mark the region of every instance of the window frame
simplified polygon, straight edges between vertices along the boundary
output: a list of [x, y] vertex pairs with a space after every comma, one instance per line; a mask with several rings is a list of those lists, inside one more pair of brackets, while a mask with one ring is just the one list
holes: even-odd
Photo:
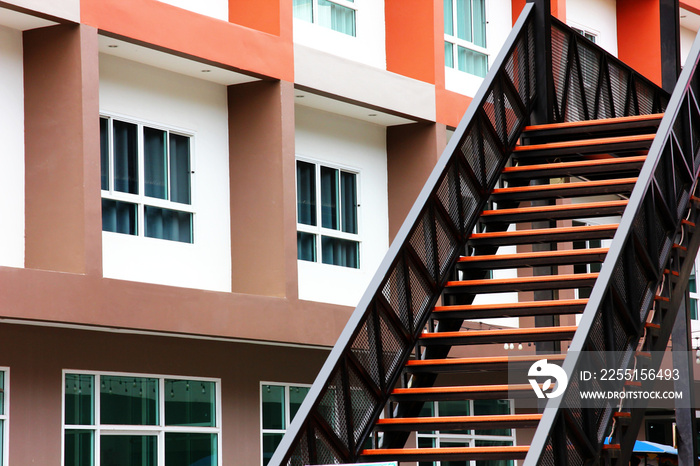
[[[295, 161], [295, 216], [297, 231], [315, 235], [316, 261], [302, 261], [325, 266], [340, 267], [351, 270], [361, 270], [364, 263], [363, 256], [362, 224], [361, 215], [361, 170], [345, 165], [297, 155]], [[355, 175], [356, 207], [357, 234], [349, 233], [342, 231], [342, 225], [339, 230], [322, 227], [321, 182], [320, 172], [323, 167]], [[315, 168], [316, 222], [315, 226], [299, 223], [298, 201], [296, 195], [298, 187], [297, 170], [297, 165], [300, 161], [306, 163], [313, 164]], [[321, 239], [324, 236], [357, 242], [359, 267], [350, 267], [333, 264], [323, 263]], [[342, 219], [342, 208], [339, 204], [338, 217]]]
[[358, 12], [359, 8], [355, 2], [350, 0], [326, 0], [327, 2], [335, 4], [342, 7], [350, 9], [354, 11], [354, 34], [350, 34], [322, 25], [318, 21], [318, 13], [319, 9], [318, 0], [312, 0], [312, 19], [310, 22], [302, 18], [294, 16], [295, 19], [324, 28], [349, 37], [358, 38], [358, 29], [357, 25], [358, 21]]
[[[217, 434], [217, 465], [222, 465], [222, 407], [221, 378], [141, 373], [79, 370], [63, 369], [61, 380], [61, 466], [65, 466], [65, 448], [66, 430], [93, 431], [93, 466], [100, 466], [101, 462], [100, 453], [101, 435], [128, 435], [155, 436], [157, 449], [157, 466], [165, 466], [165, 434], [170, 433], [194, 433]], [[158, 398], [157, 403], [158, 425], [123, 425], [101, 424], [100, 419], [101, 410], [99, 380], [100, 376], [108, 376], [158, 379]], [[215, 427], [193, 426], [166, 426], [165, 421], [165, 405], [164, 388], [166, 379], [208, 382], [214, 384], [216, 392], [215, 397]], [[66, 424], [66, 395], [65, 390], [67, 374], [86, 375], [93, 376], [93, 411], [94, 421], [93, 425], [71, 424]]]
[[[442, 434], [440, 431], [424, 432], [416, 432], [416, 445], [419, 444], [420, 439], [432, 439], [435, 448], [440, 447], [441, 441], [448, 442], [456, 442], [467, 443], [469, 447], [475, 447], [477, 441], [485, 440], [488, 441], [511, 441], [513, 446], [517, 445], [515, 431], [515, 429], [511, 429], [511, 436], [485, 435], [481, 435], [473, 433], [477, 430], [488, 430], [486, 429], [465, 429], [473, 432], [468, 434], [447, 432]], [[433, 406], [432, 409], [436, 416], [439, 416], [439, 401], [432, 401]], [[474, 415], [474, 400], [463, 400], [469, 403], [469, 411], [470, 415]], [[503, 399], [509, 401], [510, 414], [514, 414], [515, 407], [513, 399]], [[438, 461], [429, 463], [433, 466], [440, 466], [441, 462]], [[474, 466], [478, 463], [473, 459], [469, 464]]]
[[[136, 230], [136, 235], [126, 234], [126, 235], [150, 240], [169, 241], [181, 244], [194, 244], [196, 237], [196, 218], [197, 214], [196, 201], [195, 152], [196, 133], [193, 131], [143, 119], [139, 119], [129, 116], [111, 112], [101, 111], [99, 115], [100, 119], [106, 118], [108, 122], [108, 134], [109, 138], [108, 149], [108, 190], [101, 189], [101, 198], [126, 203], [137, 205]], [[170, 184], [170, 164], [169, 135], [172, 134], [189, 138], [189, 161], [190, 203], [188, 204], [147, 196], [145, 186], [145, 164], [144, 131], [146, 127], [166, 132], [166, 139], [168, 146], [168, 180]], [[138, 194], [115, 191], [114, 184], [115, 180], [114, 167], [113, 124], [115, 120], [137, 126], [137, 158]], [[146, 236], [145, 207], [147, 206], [188, 213], [192, 216], [191, 235], [191, 242], [176, 241]], [[111, 232], [103, 230], [103, 233], [124, 235], [124, 233]]]
[[[291, 415], [289, 391], [291, 387], [307, 388], [311, 388], [312, 384], [272, 382], [261, 381], [259, 385], [259, 416], [260, 422], [259, 426], [260, 436], [260, 462], [261, 466], [264, 464], [264, 434], [268, 433], [275, 434], [285, 434], [292, 420], [290, 416]], [[266, 385], [284, 387], [285, 401], [284, 409], [285, 413], [285, 429], [264, 429], [263, 424], [263, 387]]]
[[[444, 31], [444, 42], [452, 44], [452, 66], [448, 66], [445, 58], [445, 67], [464, 73], [484, 79], [485, 75], [481, 76], [462, 70], [458, 68], [458, 47], [462, 47], [485, 56], [487, 65], [486, 74], [490, 68], [490, 55], [488, 49], [488, 28], [487, 28], [489, 13], [488, 1], [484, 0], [484, 21], [483, 25], [485, 46], [480, 46], [471, 41], [459, 38], [457, 35], [457, 15], [456, 0], [443, 0], [443, 2], [448, 1], [452, 2], [452, 26], [454, 35], [451, 35]], [[471, 28], [474, 32], [474, 16], [472, 12], [471, 19]], [[473, 0], [466, 0], [470, 2], [473, 11]]]
[[9, 466], [9, 441], [10, 403], [10, 367], [0, 366], [0, 371], [4, 376], [2, 391], [4, 396], [3, 399], [2, 414], [0, 414], [0, 421], [2, 421], [2, 429], [0, 429], [0, 466]]

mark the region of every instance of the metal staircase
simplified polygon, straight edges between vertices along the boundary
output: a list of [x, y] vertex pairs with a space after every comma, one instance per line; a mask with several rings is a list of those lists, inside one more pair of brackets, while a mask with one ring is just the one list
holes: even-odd
[[[387, 459], [413, 462], [522, 460], [529, 465], [627, 464], [644, 411], [604, 406], [582, 409], [570, 402], [581, 382], [577, 378], [581, 352], [623, 355], [610, 363], [624, 369], [635, 359], [666, 348], [700, 239], [694, 232], [700, 200], [693, 195], [700, 166], [700, 112], [695, 95], [700, 79], [695, 77], [700, 43], [694, 46], [672, 97], [562, 23], [551, 18], [551, 73], [539, 70], [535, 7], [528, 3], [445, 151], [270, 462], [273, 466], [346, 463]], [[437, 417], [424, 410], [431, 403], [458, 400], [500, 400], [533, 393], [530, 384], [509, 385], [505, 368], [515, 365], [528, 366], [543, 357], [563, 367], [570, 383], [562, 396], [548, 399], [544, 411]], [[535, 429], [530, 445], [509, 445], [405, 448], [412, 432], [512, 429]], [[463, 321], [499, 317], [520, 318], [520, 328], [475, 327]], [[546, 124], [530, 125], [530, 114], [544, 100], [553, 120]], [[519, 294], [512, 302], [478, 301], [477, 297], [509, 292]], [[503, 346], [530, 343], [519, 355]], [[643, 363], [655, 368], [661, 363], [653, 358]]]

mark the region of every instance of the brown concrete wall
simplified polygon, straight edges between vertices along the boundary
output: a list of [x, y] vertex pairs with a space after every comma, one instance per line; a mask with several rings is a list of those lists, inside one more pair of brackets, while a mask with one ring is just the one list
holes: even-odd
[[68, 272], [101, 274], [101, 222], [99, 138], [99, 84], [97, 30], [84, 26], [62, 25], [26, 31], [23, 36], [24, 56], [26, 198], [26, 240], [25, 267]]
[[260, 382], [312, 383], [327, 355], [327, 351], [245, 344], [84, 331], [2, 324], [0, 328], [0, 366], [10, 366], [10, 464], [57, 466], [61, 465], [61, 435], [62, 373], [63, 369], [103, 371], [220, 378], [222, 390], [222, 464], [237, 465], [260, 465]]
[[230, 188], [231, 208], [232, 290], [236, 292], [293, 298], [297, 295], [295, 193], [294, 140], [294, 105], [293, 85], [288, 82], [254, 82], [229, 87]]
[[387, 160], [388, 182], [389, 222], [389, 239], [393, 240], [423, 187], [437, 160], [441, 154], [446, 144], [446, 129], [444, 125], [429, 123], [416, 123], [403, 125], [387, 127]]

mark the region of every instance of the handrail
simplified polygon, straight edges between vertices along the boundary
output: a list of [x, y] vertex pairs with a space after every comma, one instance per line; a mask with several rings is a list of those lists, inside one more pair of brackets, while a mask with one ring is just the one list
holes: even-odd
[[522, 129], [528, 121], [535, 95], [533, 4], [527, 4], [477, 94], [443, 153], [354, 312], [270, 461], [271, 466], [343, 463], [355, 462], [381, 412], [448, 278], [450, 272], [514, 147]]
[[[688, 210], [693, 188], [700, 173], [700, 109], [698, 105], [700, 74], [696, 72], [700, 58], [700, 35], [695, 41], [671, 98], [607, 255], [563, 364], [570, 381], [565, 392], [561, 397], [549, 399], [524, 464], [552, 465], [585, 464], [598, 459], [615, 410], [608, 406], [582, 409], [575, 407], [582, 351], [621, 355], [614, 361], [606, 360], [610, 367], [625, 369], [634, 356], [659, 285], [663, 282], [664, 270], [672, 260], [673, 268], [681, 272], [672, 287], [666, 281], [664, 289], [670, 296], [670, 304], [664, 316], [661, 329], [653, 348], [665, 348], [681, 298], [687, 289], [687, 278], [700, 241], [697, 234], [691, 242], [692, 233], [685, 232], [682, 243], [688, 247], [686, 255], [690, 260], [679, 259], [672, 251], [672, 245], [682, 228], [683, 217]], [[633, 442], [637, 433], [630, 431], [624, 442]], [[607, 389], [617, 390], [622, 387], [623, 381]], [[632, 446], [624, 444], [621, 451], [630, 451]]]
[[552, 18], [552, 76], [555, 93], [553, 105], [554, 122], [562, 122], [611, 118], [634, 115], [660, 113], [668, 101], [667, 93], [643, 76], [597, 45], [576, 32], [556, 18]]

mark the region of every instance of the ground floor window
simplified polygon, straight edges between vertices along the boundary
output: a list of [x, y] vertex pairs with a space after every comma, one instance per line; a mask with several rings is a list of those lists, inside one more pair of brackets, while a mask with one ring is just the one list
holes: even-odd
[[7, 439], [9, 428], [8, 424], [9, 404], [9, 370], [6, 368], [0, 368], [0, 466], [5, 466], [8, 464], [7, 449]]
[[310, 387], [305, 385], [296, 385], [272, 383], [262, 383], [261, 388], [261, 412], [262, 436], [261, 440], [262, 448], [262, 465], [267, 465], [288, 427], [298, 410]]
[[[485, 446], [511, 446], [515, 444], [515, 435], [512, 429], [486, 429], [482, 430], [434, 431], [417, 432], [418, 448], [478, 447]], [[502, 414], [511, 414], [513, 409], [511, 400], [461, 400], [455, 401], [426, 402], [422, 409], [420, 415], [425, 417], [440, 416], [493, 415]], [[513, 460], [502, 460], [500, 461], [470, 461], [426, 462], [419, 463], [419, 466], [513, 466]]]
[[221, 421], [220, 416], [220, 380], [132, 374], [92, 373], [69, 371], [64, 373], [64, 466], [192, 466], [216, 466], [220, 464]]

